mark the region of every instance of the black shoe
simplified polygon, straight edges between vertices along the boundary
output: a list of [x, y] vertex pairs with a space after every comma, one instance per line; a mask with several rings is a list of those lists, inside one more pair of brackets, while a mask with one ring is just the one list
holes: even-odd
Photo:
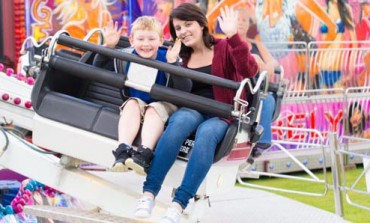
[[247, 163], [252, 164], [253, 164], [256, 158], [260, 157], [262, 153], [261, 149], [260, 149], [256, 147], [255, 146], [252, 150], [252, 151], [250, 155], [247, 160]]
[[151, 149], [142, 145], [140, 146], [139, 146], [137, 150], [133, 156], [127, 159], [125, 163], [127, 167], [128, 167], [134, 170], [137, 174], [145, 176], [147, 175], [147, 172], [149, 168], [153, 157], [153, 153]]
[[254, 148], [258, 148], [264, 150], [265, 150], [271, 147], [271, 143], [267, 143], [257, 142]]
[[115, 158], [115, 161], [111, 170], [114, 172], [126, 172], [130, 169], [125, 164], [128, 158], [132, 157], [134, 153], [134, 150], [129, 146], [125, 144], [120, 144], [118, 148], [112, 152]]
[[266, 143], [262, 143], [258, 142], [253, 148], [251, 154], [248, 158], [247, 161], [249, 164], [253, 164], [256, 158], [260, 157], [262, 154], [264, 150], [268, 149], [271, 145], [272, 144]]

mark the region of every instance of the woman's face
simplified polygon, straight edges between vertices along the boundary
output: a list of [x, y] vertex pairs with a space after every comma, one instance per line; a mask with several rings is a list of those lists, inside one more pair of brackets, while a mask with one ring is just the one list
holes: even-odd
[[238, 17], [238, 31], [239, 35], [244, 36], [246, 35], [249, 28], [250, 22], [249, 22], [250, 20], [249, 15], [245, 12], [247, 11], [243, 11], [243, 13], [240, 11], [239, 10]]
[[361, 124], [362, 120], [362, 114], [361, 110], [355, 107], [353, 110], [352, 114], [352, 118], [351, 116], [350, 121], [353, 127], [357, 127]]
[[180, 20], [176, 18], [173, 19], [173, 24], [176, 34], [177, 38], [179, 38], [184, 45], [188, 47], [192, 47], [202, 42], [203, 40], [202, 35], [203, 37], [203, 27], [196, 21], [188, 21]]

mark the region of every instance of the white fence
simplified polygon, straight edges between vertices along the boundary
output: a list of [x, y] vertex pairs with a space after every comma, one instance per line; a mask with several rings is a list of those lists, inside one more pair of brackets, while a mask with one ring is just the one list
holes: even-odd
[[[364, 160], [370, 160], [370, 41], [352, 42], [312, 42], [308, 44], [301, 42], [270, 43], [266, 44], [271, 53], [283, 67], [285, 72], [284, 77], [289, 80], [288, 88], [284, 96], [280, 115], [273, 125], [273, 146], [254, 162], [254, 164], [241, 170], [238, 177], [239, 183], [249, 186], [279, 191], [302, 194], [313, 196], [326, 196], [328, 188], [334, 190], [335, 213], [343, 217], [343, 199], [349, 204], [363, 209], [370, 210], [369, 206], [358, 200], [354, 194], [360, 194], [370, 199], [370, 165], [366, 166], [357, 178], [351, 182], [346, 177], [346, 167], [355, 164], [360, 165]], [[259, 186], [244, 180], [248, 178], [257, 178], [261, 176], [268, 176], [301, 181], [301, 183], [313, 183], [321, 185], [320, 190], [315, 192], [311, 191], [308, 186], [306, 191], [299, 191], [289, 188], [277, 188], [269, 186]], [[333, 178], [332, 183], [328, 184], [326, 170], [330, 166]], [[292, 176], [289, 172], [303, 172], [304, 176]], [[313, 169], [322, 170], [322, 178], [318, 177]], [[359, 188], [359, 182], [368, 184], [366, 188]]]

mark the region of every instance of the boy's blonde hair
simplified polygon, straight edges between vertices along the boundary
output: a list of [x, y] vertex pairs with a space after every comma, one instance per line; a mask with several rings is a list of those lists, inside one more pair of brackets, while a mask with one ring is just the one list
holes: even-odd
[[159, 35], [162, 39], [163, 35], [162, 25], [155, 17], [151, 16], [142, 16], [140, 17], [139, 17], [133, 22], [131, 26], [132, 26], [131, 31], [131, 35], [134, 35], [135, 31], [140, 30], [145, 30], [154, 31], [158, 32]]

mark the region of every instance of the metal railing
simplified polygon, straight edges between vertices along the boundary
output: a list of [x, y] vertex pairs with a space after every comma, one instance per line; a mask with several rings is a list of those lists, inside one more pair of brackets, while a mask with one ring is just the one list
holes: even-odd
[[[283, 154], [292, 161], [297, 167], [294, 171], [304, 171], [309, 177], [299, 177], [286, 174], [279, 174], [261, 170], [252, 166], [241, 169], [238, 178], [238, 182], [243, 185], [250, 187], [311, 196], [325, 196], [328, 189], [332, 189], [334, 193], [334, 197], [335, 213], [339, 216], [343, 217], [344, 213], [343, 209], [345, 200], [349, 205], [368, 210], [370, 210], [368, 203], [359, 201], [354, 194], [358, 194], [366, 196], [370, 196], [370, 189], [366, 190], [362, 188], [364, 178], [370, 177], [370, 165], [364, 166], [363, 170], [355, 179], [350, 181], [346, 178], [347, 166], [352, 163], [359, 164], [359, 160], [370, 160], [370, 113], [370, 87], [352, 87], [345, 90], [341, 89], [337, 92], [331, 93], [335, 89], [311, 90], [301, 91], [301, 94], [297, 95], [293, 92], [286, 94], [283, 102], [285, 106], [292, 107], [289, 111], [296, 115], [301, 113], [303, 118], [307, 116], [311, 110], [317, 112], [322, 110], [322, 115], [337, 112], [342, 112], [340, 118], [335, 122], [338, 126], [334, 128], [322, 128], [325, 124], [321, 122], [321, 126], [302, 126], [289, 127], [285, 127], [283, 120], [285, 114], [283, 107], [280, 118], [280, 125], [273, 127], [273, 131], [280, 131], [281, 138], [273, 141], [273, 146], [268, 150], [264, 152], [262, 156], [256, 159], [256, 163], [261, 160], [266, 164], [279, 154]], [[304, 182], [317, 183], [323, 186], [324, 190], [322, 193], [316, 193], [266, 186], [262, 186], [244, 181], [246, 177], [257, 178], [261, 176], [266, 176], [278, 178], [297, 180]], [[302, 154], [308, 158], [313, 150], [316, 155], [320, 154], [323, 158], [322, 161], [323, 177], [321, 178], [311, 171], [307, 164], [298, 157]], [[328, 184], [326, 173], [326, 167], [330, 167], [332, 175], [332, 184]], [[360, 122], [353, 119], [354, 113], [356, 113]], [[302, 123], [314, 122], [305, 119]], [[331, 157], [327, 160], [325, 157]], [[329, 103], [336, 103], [332, 105]], [[355, 127], [356, 124], [360, 125]]]
[[298, 91], [314, 89], [344, 88], [362, 86], [367, 86], [370, 82], [369, 78], [370, 68], [366, 66], [370, 60], [370, 41], [316, 41], [308, 43], [302, 42], [291, 42], [284, 42], [274, 43], [270, 42], [264, 43], [271, 55], [284, 67], [287, 79], [289, 80], [288, 91]]
[[[278, 173], [269, 173], [264, 171], [260, 171], [254, 170], [248, 166], [246, 166], [240, 170], [237, 179], [240, 184], [251, 187], [262, 189], [267, 189], [275, 191], [286, 192], [305, 195], [316, 196], [325, 196], [328, 190], [328, 184], [326, 170], [326, 166], [322, 164], [323, 179], [319, 177], [308, 168], [306, 164], [297, 158], [294, 154], [297, 150], [301, 150], [302, 146], [306, 148], [309, 147], [318, 149], [323, 158], [323, 163], [326, 163], [326, 154], [324, 144], [324, 139], [319, 131], [311, 129], [294, 128], [282, 127], [276, 127], [275, 129], [286, 132], [289, 131], [300, 132], [308, 136], [313, 135], [318, 136], [319, 140], [317, 142], [316, 138], [314, 143], [309, 139], [313, 139], [309, 137], [299, 142], [287, 142], [277, 140], [273, 142], [273, 146], [269, 148], [283, 152], [283, 153], [292, 160], [292, 164], [297, 165], [299, 169], [308, 175], [307, 177], [296, 176]], [[288, 179], [296, 180], [320, 184], [323, 186], [323, 190], [321, 193], [317, 192], [301, 191], [289, 189], [280, 188], [276, 188], [268, 186], [263, 186], [246, 182], [242, 179], [249, 176], [265, 176]], [[288, 144], [292, 145], [296, 147], [294, 150], [288, 149], [284, 146]], [[269, 150], [264, 151], [266, 154]]]

